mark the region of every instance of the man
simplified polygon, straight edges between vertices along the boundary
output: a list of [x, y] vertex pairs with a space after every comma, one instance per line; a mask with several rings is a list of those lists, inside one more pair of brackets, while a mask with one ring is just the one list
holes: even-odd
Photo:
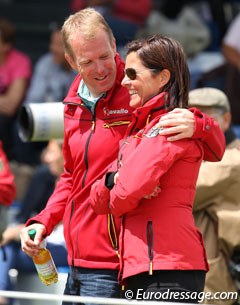
[[[191, 91], [189, 97], [190, 105], [197, 107], [203, 112], [213, 117], [219, 124], [225, 135], [227, 145], [225, 153], [222, 160], [218, 163], [208, 162], [203, 162], [200, 169], [197, 185], [195, 202], [194, 203], [194, 213], [196, 224], [204, 235], [205, 245], [210, 266], [210, 270], [207, 274], [206, 280], [205, 291], [213, 293], [220, 292], [237, 291], [236, 286], [229, 272], [229, 261], [233, 253], [235, 247], [240, 245], [239, 231], [240, 221], [240, 142], [236, 137], [230, 127], [231, 123], [231, 116], [229, 100], [223, 92], [214, 88], [199, 88]], [[214, 300], [206, 300], [207, 303], [224, 304], [233, 304], [236, 300]]]
[[[116, 44], [111, 30], [102, 16], [93, 9], [88, 8], [71, 15], [65, 22], [62, 29], [66, 53], [66, 58], [70, 64], [79, 74], [73, 83], [65, 102], [64, 118], [65, 123], [63, 151], [65, 160], [64, 171], [45, 209], [38, 215], [27, 222], [27, 227], [23, 230], [21, 235], [23, 251], [30, 255], [34, 255], [38, 251], [36, 247], [43, 236], [51, 234], [53, 227], [63, 219], [64, 231], [68, 253], [68, 262], [71, 267], [66, 286], [65, 294], [106, 297], [119, 297], [120, 288], [117, 282], [117, 277], [119, 268], [118, 249], [118, 236], [120, 225], [120, 219], [115, 219], [110, 215], [96, 215], [91, 208], [89, 202], [89, 196], [92, 184], [104, 175], [110, 165], [117, 158], [118, 144], [122, 138], [131, 119], [132, 109], [129, 105], [129, 92], [121, 86], [121, 81], [124, 75], [124, 64], [116, 51]], [[213, 120], [196, 111], [195, 137], [207, 139], [205, 156], [209, 156], [211, 160], [221, 159], [224, 149], [224, 140], [219, 128]], [[172, 113], [160, 124], [164, 126], [172, 126], [165, 134], [174, 134], [170, 140], [192, 136], [194, 123], [193, 114], [186, 110]], [[27, 232], [31, 228], [35, 228], [37, 232], [34, 242], [30, 240]], [[131, 94], [138, 94], [134, 90]], [[214, 145], [210, 144], [213, 140]]]

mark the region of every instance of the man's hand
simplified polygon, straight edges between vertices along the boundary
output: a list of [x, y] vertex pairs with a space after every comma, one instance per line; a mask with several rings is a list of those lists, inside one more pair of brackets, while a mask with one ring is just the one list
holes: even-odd
[[[37, 255], [39, 251], [39, 246], [43, 238], [43, 237], [46, 233], [46, 229], [44, 225], [39, 223], [35, 223], [33, 224], [23, 228], [21, 231], [20, 235], [21, 241], [22, 251], [24, 252], [31, 257]], [[35, 229], [36, 231], [36, 235], [33, 242], [29, 236], [28, 231], [32, 230], [30, 229]]]
[[172, 135], [167, 138], [168, 141], [174, 141], [179, 140], [185, 138], [190, 138], [193, 136], [195, 128], [195, 123], [194, 114], [190, 111], [186, 109], [178, 108], [177, 108], [163, 116], [161, 118], [158, 124], [155, 126], [162, 129], [159, 132], [160, 135]]

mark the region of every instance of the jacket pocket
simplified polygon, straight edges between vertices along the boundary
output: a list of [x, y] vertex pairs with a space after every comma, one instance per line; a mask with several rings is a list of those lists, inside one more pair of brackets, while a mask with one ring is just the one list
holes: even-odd
[[109, 128], [111, 127], [125, 125], [129, 125], [130, 123], [130, 121], [115, 121], [117, 122], [105, 123], [103, 124], [103, 128]]
[[153, 230], [152, 221], [148, 221], [147, 226], [146, 232], [147, 240], [148, 249], [149, 263], [149, 275], [152, 275], [153, 271], [153, 255], [154, 241]]

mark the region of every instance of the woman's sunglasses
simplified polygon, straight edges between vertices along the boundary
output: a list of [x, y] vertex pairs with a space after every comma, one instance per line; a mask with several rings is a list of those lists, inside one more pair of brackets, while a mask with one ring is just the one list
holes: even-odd
[[141, 74], [143, 72], [148, 70], [149, 71], [158, 71], [155, 69], [148, 69], [142, 70], [137, 72], [134, 68], [128, 68], [124, 70], [124, 74], [128, 76], [127, 77], [131, 80], [135, 80], [137, 76], [137, 74]]

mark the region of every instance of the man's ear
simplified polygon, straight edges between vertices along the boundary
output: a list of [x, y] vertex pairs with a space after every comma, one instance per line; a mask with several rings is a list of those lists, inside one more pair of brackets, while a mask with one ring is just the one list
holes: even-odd
[[114, 37], [112, 44], [114, 52], [115, 55], [117, 52], [116, 40]]
[[74, 60], [68, 55], [70, 54], [65, 53], [64, 55], [66, 60], [71, 67], [72, 69], [77, 71], [77, 67]]

